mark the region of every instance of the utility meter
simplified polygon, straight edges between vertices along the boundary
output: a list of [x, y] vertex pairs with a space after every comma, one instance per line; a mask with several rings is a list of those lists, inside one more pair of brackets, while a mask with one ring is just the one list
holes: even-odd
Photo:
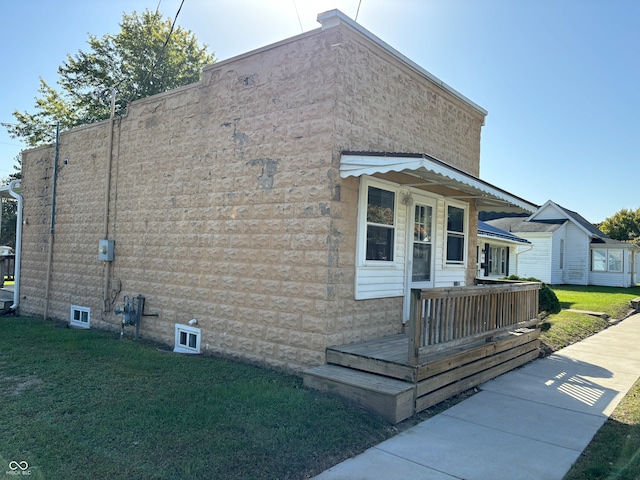
[[100, 261], [113, 261], [114, 257], [114, 240], [99, 240], [98, 259]]

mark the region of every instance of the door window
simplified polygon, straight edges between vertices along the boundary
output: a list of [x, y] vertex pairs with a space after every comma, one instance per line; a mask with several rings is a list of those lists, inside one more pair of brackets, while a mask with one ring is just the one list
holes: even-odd
[[424, 205], [415, 205], [414, 231], [413, 242], [412, 282], [422, 282], [431, 280], [432, 225], [432, 207]]

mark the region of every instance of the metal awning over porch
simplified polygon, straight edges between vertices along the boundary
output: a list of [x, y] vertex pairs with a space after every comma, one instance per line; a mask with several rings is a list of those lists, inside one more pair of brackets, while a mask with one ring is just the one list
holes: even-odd
[[462, 171], [426, 154], [378, 153], [367, 152], [345, 152], [341, 155], [340, 170], [341, 177], [382, 174], [392, 172], [398, 172], [421, 179], [419, 183], [413, 183], [409, 186], [429, 186], [449, 189], [456, 192], [445, 196], [475, 201], [476, 208], [480, 211], [531, 213], [537, 211], [538, 206], [484, 181], [479, 178]]

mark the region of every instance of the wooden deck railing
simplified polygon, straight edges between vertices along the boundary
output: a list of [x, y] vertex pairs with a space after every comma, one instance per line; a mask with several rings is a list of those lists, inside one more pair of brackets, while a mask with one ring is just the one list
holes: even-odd
[[409, 324], [409, 345], [408, 360], [410, 364], [418, 364], [420, 356], [459, 346], [511, 330], [538, 324], [538, 290], [542, 287], [540, 282], [521, 282], [495, 283], [491, 284], [462, 287], [450, 287], [412, 290], [411, 309]]

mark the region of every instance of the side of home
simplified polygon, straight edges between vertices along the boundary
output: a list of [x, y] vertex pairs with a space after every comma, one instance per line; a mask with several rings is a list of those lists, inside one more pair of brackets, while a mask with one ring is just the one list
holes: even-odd
[[478, 221], [478, 278], [483, 279], [498, 279], [512, 275], [520, 276], [518, 270], [518, 254], [532, 249], [531, 242], [505, 231], [499, 229], [483, 221]]
[[520, 276], [537, 278], [544, 282], [554, 284], [595, 285], [621, 287], [635, 286], [637, 258], [640, 250], [635, 245], [610, 239], [602, 232], [577, 213], [548, 201], [529, 217], [506, 217], [488, 221], [491, 226], [507, 230], [531, 242], [531, 248], [520, 247], [517, 267]]
[[478, 179], [481, 129], [486, 112], [335, 10], [320, 16], [321, 28], [207, 67], [200, 82], [130, 104], [127, 116], [64, 132], [60, 137], [58, 164], [53, 146], [26, 151], [23, 156], [24, 235], [21, 313], [65, 320], [82, 326], [119, 329], [123, 316], [113, 313], [126, 299], [145, 298], [139, 328], [142, 336], [196, 351], [219, 353], [292, 370], [324, 363], [326, 346], [400, 333], [407, 315], [411, 287], [472, 285], [476, 272], [477, 208], [510, 208], [531, 212], [533, 205]]

